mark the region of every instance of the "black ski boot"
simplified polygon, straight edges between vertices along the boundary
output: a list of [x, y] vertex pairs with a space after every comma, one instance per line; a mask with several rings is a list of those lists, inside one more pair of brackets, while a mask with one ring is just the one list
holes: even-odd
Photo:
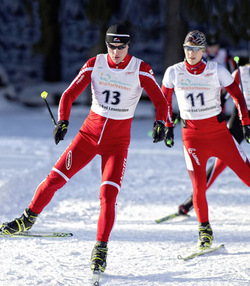
[[97, 241], [92, 251], [91, 260], [91, 269], [93, 272], [96, 271], [104, 272], [107, 264], [106, 262], [107, 256], [108, 247], [106, 242], [103, 242]]
[[210, 222], [205, 222], [207, 223], [200, 223], [199, 226], [199, 233], [198, 246], [200, 249], [209, 248], [211, 246], [213, 238], [213, 232], [209, 223]]
[[37, 218], [38, 215], [30, 210], [29, 208], [26, 208], [24, 212], [20, 218], [17, 218], [10, 222], [3, 223], [0, 227], [0, 232], [6, 235], [11, 235], [19, 233], [25, 232], [31, 228], [35, 222]]

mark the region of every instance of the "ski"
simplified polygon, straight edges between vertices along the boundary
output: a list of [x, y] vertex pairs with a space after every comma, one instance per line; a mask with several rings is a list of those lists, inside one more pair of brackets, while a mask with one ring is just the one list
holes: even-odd
[[5, 234], [1, 232], [0, 233], [0, 237], [4, 237], [5, 238], [9, 237], [13, 238], [18, 237], [43, 237], [48, 238], [52, 237], [54, 238], [65, 237], [69, 237], [73, 236], [73, 234], [68, 232], [38, 232], [34, 231], [30, 232], [28, 231], [26, 232], [20, 233], [9, 235], [10, 234]]
[[92, 285], [95, 286], [100, 286], [100, 282], [99, 282], [101, 274], [101, 271], [95, 270], [97, 271], [93, 271], [92, 281]]
[[161, 223], [167, 221], [181, 219], [179, 220], [184, 220], [190, 217], [190, 215], [186, 214], [175, 213], [170, 215], [169, 215], [156, 220], [154, 221], [157, 223]]
[[186, 261], [187, 260], [194, 258], [198, 256], [204, 255], [215, 251], [224, 247], [224, 244], [221, 244], [221, 245], [213, 247], [206, 248], [202, 250], [198, 250], [187, 256], [183, 256], [179, 255], [177, 257], [178, 259]]

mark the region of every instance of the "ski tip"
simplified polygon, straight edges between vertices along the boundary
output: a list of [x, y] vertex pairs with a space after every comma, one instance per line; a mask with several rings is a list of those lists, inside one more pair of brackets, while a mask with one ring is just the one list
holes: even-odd
[[218, 246], [218, 249], [223, 248], [225, 248], [225, 246], [226, 245], [222, 244]]
[[224, 244], [221, 244], [213, 247], [209, 247], [201, 249], [199, 249], [196, 251], [187, 256], [183, 256], [179, 255], [176, 257], [180, 260], [184, 260], [183, 261], [189, 260], [196, 257], [206, 254], [213, 252], [220, 249], [224, 247]]
[[165, 217], [159, 218], [161, 219], [156, 219], [155, 222], [158, 223], [166, 222], [171, 221], [176, 221], [180, 220], [180, 221], [188, 219], [191, 216], [188, 214], [182, 214], [178, 213], [174, 213]]

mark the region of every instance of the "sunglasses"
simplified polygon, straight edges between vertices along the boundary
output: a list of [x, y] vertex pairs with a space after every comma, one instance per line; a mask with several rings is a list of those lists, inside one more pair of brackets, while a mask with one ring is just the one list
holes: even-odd
[[107, 47], [113, 50], [118, 49], [118, 50], [122, 50], [126, 48], [127, 44], [125, 44], [117, 46], [107, 43], [106, 42]]
[[193, 46], [183, 45], [183, 46], [187, 51], [191, 51], [196, 52], [201, 50], [204, 49], [204, 46]]

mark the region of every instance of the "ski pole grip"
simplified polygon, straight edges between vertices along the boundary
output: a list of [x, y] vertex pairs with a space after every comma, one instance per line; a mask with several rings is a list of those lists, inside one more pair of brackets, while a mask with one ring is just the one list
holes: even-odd
[[48, 110], [53, 123], [56, 128], [57, 125], [56, 121], [53, 115], [49, 105], [46, 99], [48, 94], [46, 91], [43, 91], [41, 94], [41, 96], [44, 100]]

